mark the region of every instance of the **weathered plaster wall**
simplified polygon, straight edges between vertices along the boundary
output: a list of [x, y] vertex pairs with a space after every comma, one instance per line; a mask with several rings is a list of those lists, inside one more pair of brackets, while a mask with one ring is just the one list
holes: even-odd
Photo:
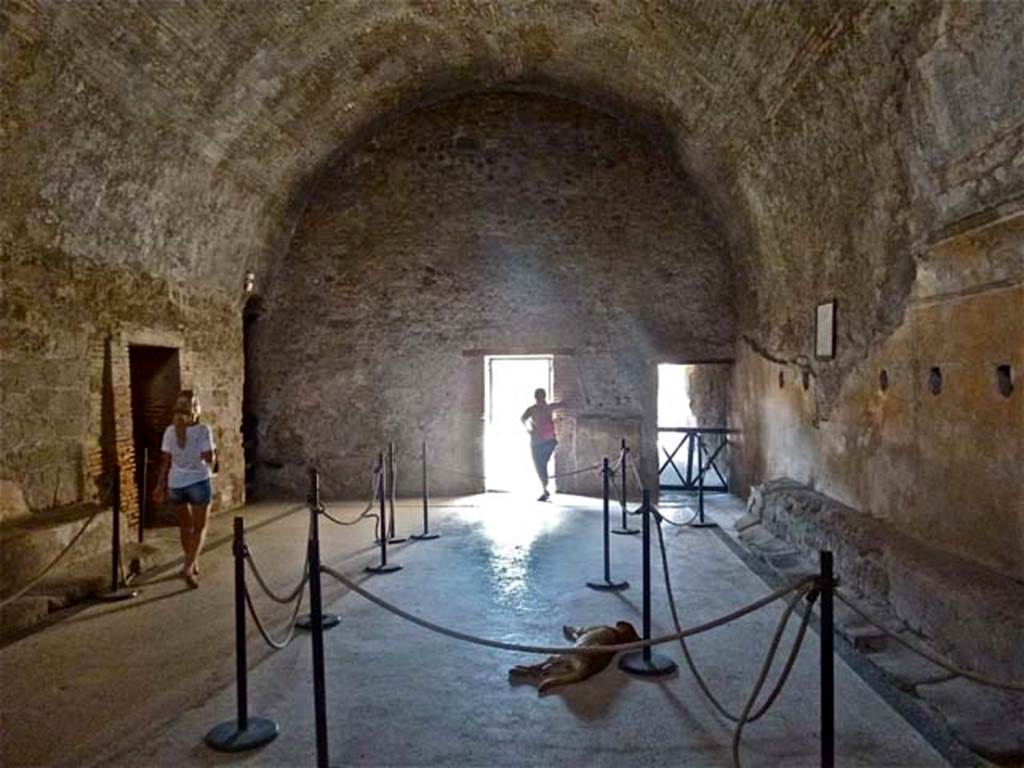
[[[667, 152], [619, 120], [573, 103], [537, 94], [507, 93], [464, 97], [418, 111], [381, 132], [320, 181], [268, 293], [255, 350], [262, 456], [272, 464], [263, 473], [264, 488], [295, 492], [304, 486], [303, 466], [320, 461], [335, 492], [364, 492], [363, 471], [381, 445], [393, 438], [404, 456], [417, 456], [422, 435], [428, 435], [438, 461], [479, 472], [479, 437], [482, 427], [483, 359], [475, 350], [499, 353], [564, 351], [566, 360], [556, 371], [556, 386], [574, 405], [564, 421], [558, 469], [590, 464], [616, 452], [619, 435], [609, 430], [603, 452], [595, 453], [591, 432], [599, 417], [634, 419], [654, 443], [654, 361], [660, 357], [708, 359], [727, 356], [733, 347], [729, 269], [724, 237], [701, 199]], [[572, 431], [579, 417], [590, 426], [577, 451]], [[419, 475], [406, 471], [399, 487], [415, 493]], [[459, 487], [456, 476], [434, 473], [439, 488]], [[533, 393], [523, 392], [524, 409]]]
[[[1009, 364], [1019, 384], [1024, 358], [1024, 229], [1020, 212], [1024, 198], [1024, 78], [1024, 20], [1011, 3], [937, 4], [938, 15], [898, 54], [902, 72], [900, 98], [875, 102], [881, 114], [868, 133], [892, 119], [889, 132], [872, 151], [877, 158], [891, 152], [892, 169], [864, 174], [852, 155], [844, 155], [845, 168], [806, 191], [823, 199], [817, 235], [808, 237], [798, 222], [778, 216], [790, 249], [833, 252], [848, 266], [839, 271], [809, 271], [807, 280], [786, 280], [774, 294], [773, 327], [786, 331], [776, 339], [749, 334], [737, 357], [732, 395], [734, 425], [742, 429], [736, 469], [745, 484], [786, 476], [800, 480], [862, 512], [882, 517], [922, 540], [962, 554], [1021, 579], [1024, 575], [1024, 475], [1019, 468], [1024, 449], [1024, 412], [1019, 385], [1007, 398], [996, 389], [996, 367]], [[837, 359], [815, 360], [813, 346], [814, 304], [835, 297], [839, 299]], [[857, 288], [878, 260], [898, 267], [900, 289], [887, 295], [864, 293]], [[823, 202], [846, 185], [867, 183], [869, 198]], [[806, 120], [803, 130], [821, 139], [829, 134], [827, 111]], [[927, 383], [932, 367], [942, 368], [943, 393], [932, 395]], [[889, 390], [880, 391], [880, 374], [885, 369]]]
[[3, 263], [0, 341], [3, 356], [0, 368], [0, 422], [3, 426], [4, 450], [0, 456], [0, 475], [23, 496], [29, 511], [79, 502], [109, 501], [109, 483], [116, 466], [121, 468], [123, 509], [134, 523], [138, 509], [134, 475], [128, 357], [129, 343], [180, 348], [182, 384], [196, 388], [222, 451], [217, 486], [217, 503], [228, 506], [243, 501], [242, 464], [238, 426], [240, 422], [240, 393], [235, 385], [241, 379], [240, 322], [235, 306], [218, 303], [214, 296], [188, 296], [158, 280], [130, 270], [112, 269], [43, 252]]
[[[806, 483], [856, 509], [882, 518], [925, 541], [1024, 579], [1024, 495], [1024, 410], [1021, 381], [1024, 364], [1024, 215], [1012, 220], [938, 245], [928, 252], [901, 326], [844, 381], [838, 403], [825, 413], [819, 404], [818, 381], [810, 376], [806, 391], [798, 368], [765, 360], [747, 347], [739, 355], [733, 400], [735, 425], [743, 430], [737, 468], [745, 481], [787, 476]], [[997, 367], [1008, 364], [1015, 383], [1008, 397], [999, 390]], [[933, 395], [929, 383], [933, 367], [941, 371], [942, 392]], [[992, 276], [985, 264], [997, 265], [1003, 277], [997, 287], [984, 288]], [[955, 280], [960, 290], [949, 293], [949, 280]]]

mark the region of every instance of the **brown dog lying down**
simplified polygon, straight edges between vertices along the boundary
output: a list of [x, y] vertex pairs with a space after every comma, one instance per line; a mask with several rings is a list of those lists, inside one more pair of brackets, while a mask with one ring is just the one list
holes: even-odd
[[[509, 677], [515, 680], [538, 681], [537, 690], [542, 694], [556, 686], [579, 682], [603, 670], [612, 660], [614, 653], [577, 655], [564, 654], [548, 657], [545, 661], [535, 665], [515, 666], [509, 670]], [[566, 639], [574, 642], [574, 647], [587, 647], [622, 644], [641, 640], [635, 629], [629, 622], [619, 621], [614, 627], [601, 625], [586, 627], [563, 626], [563, 633]]]

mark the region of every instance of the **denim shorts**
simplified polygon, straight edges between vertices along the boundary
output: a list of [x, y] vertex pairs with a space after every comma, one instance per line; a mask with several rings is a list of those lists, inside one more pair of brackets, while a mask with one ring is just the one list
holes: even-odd
[[178, 504], [182, 504], [186, 503], [200, 505], [210, 504], [212, 497], [212, 482], [208, 479], [180, 488], [168, 488], [168, 499], [171, 503]]

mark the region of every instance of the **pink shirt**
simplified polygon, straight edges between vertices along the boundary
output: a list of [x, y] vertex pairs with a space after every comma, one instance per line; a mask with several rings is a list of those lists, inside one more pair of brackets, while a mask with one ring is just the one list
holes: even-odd
[[546, 404], [536, 404], [527, 409], [524, 415], [531, 420], [531, 439], [535, 442], [542, 442], [556, 439], [551, 407]]

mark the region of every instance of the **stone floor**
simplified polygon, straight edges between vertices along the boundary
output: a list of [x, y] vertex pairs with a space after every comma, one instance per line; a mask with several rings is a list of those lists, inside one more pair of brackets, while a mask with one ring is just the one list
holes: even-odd
[[[208, 728], [235, 715], [229, 515], [215, 519], [199, 591], [189, 591], [171, 566], [147, 577], [142, 596], [131, 602], [81, 608], [48, 627], [1, 649], [2, 737], [1, 765], [8, 766], [312, 765], [314, 753], [310, 644], [304, 635], [278, 653], [269, 651], [250, 624], [250, 712], [279, 721], [282, 736], [259, 752], [231, 756], [212, 752], [202, 742]], [[458, 643], [402, 621], [329, 581], [324, 584], [330, 609], [342, 616], [342, 625], [325, 635], [330, 749], [334, 765], [389, 766], [615, 765], [729, 766], [732, 729], [703, 699], [686, 670], [658, 682], [632, 679], [613, 666], [583, 683], [542, 698], [529, 686], [509, 686], [505, 670], [532, 657]], [[390, 555], [405, 568], [387, 576], [363, 576], [362, 567], [375, 559], [370, 523], [348, 528], [324, 525], [324, 561], [366, 580], [367, 588], [405, 608], [450, 627], [496, 639], [561, 645], [560, 625], [640, 621], [640, 537], [613, 537], [613, 574], [630, 580], [631, 588], [623, 593], [594, 593], [584, 582], [600, 575], [600, 510], [595, 501], [563, 496], [546, 505], [508, 494], [439, 501], [431, 522], [443, 538], [395, 546]], [[943, 766], [944, 759], [837, 657], [837, 764], [845, 766]], [[716, 617], [770, 591], [712, 530], [667, 529], [668, 546], [682, 619], [688, 625]], [[769, 715], [743, 732], [743, 766], [809, 766], [818, 764], [818, 641], [810, 632], [789, 685]], [[708, 679], [735, 708], [748, 691], [781, 609], [777, 604], [692, 641], [691, 647]], [[300, 574], [308, 516], [284, 504], [263, 504], [245, 509], [251, 549], [272, 584], [284, 591]], [[655, 633], [672, 630], [661, 583], [654, 587]], [[279, 633], [288, 610], [257, 596], [257, 608]], [[399, 531], [412, 531], [420, 512], [414, 502], [400, 504]], [[354, 504], [331, 508], [341, 516], [357, 511]], [[681, 662], [677, 646], [660, 649]]]

